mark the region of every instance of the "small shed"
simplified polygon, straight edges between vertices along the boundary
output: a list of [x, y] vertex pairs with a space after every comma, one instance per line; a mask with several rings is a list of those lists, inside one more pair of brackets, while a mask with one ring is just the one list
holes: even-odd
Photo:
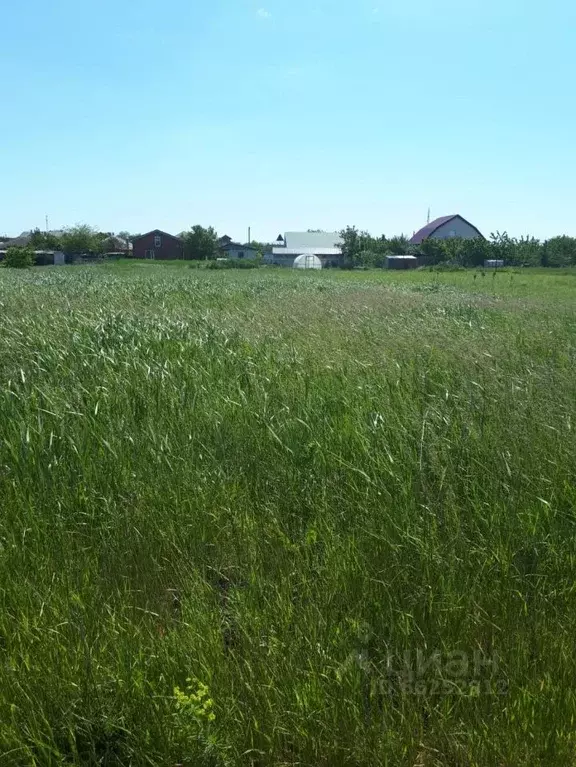
[[245, 245], [231, 241], [221, 246], [220, 249], [225, 255], [226, 259], [236, 259], [240, 260], [245, 259], [256, 259], [259, 255], [259, 250], [248, 244]]
[[390, 255], [392, 256], [387, 256], [386, 263], [388, 269], [412, 269], [418, 267], [418, 261], [417, 257], [408, 255]]
[[493, 269], [505, 267], [504, 266], [504, 260], [497, 260], [491, 259], [489, 260], [485, 260], [484, 263], [484, 268], [495, 268]]
[[295, 258], [293, 264], [293, 268], [302, 269], [322, 269], [322, 263], [320, 259], [317, 255], [308, 253], [299, 255]]

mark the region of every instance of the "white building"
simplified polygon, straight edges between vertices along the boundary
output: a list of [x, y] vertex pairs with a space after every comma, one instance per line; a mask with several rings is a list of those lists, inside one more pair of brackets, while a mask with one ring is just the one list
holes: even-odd
[[322, 266], [338, 266], [342, 258], [342, 239], [338, 232], [288, 232], [283, 236], [279, 236], [276, 246], [272, 248], [272, 253], [265, 254], [264, 262], [286, 266], [293, 266], [295, 259], [299, 256], [315, 256], [320, 259]]

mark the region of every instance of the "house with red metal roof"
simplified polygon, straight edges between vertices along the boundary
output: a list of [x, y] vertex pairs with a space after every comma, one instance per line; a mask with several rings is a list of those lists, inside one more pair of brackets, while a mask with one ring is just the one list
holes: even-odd
[[141, 259], [183, 259], [183, 242], [181, 238], [170, 234], [158, 229], [156, 229], [133, 238], [133, 257]]
[[454, 238], [473, 239], [478, 238], [485, 239], [481, 232], [473, 225], [468, 221], [458, 214], [438, 218], [425, 226], [415, 233], [409, 241], [410, 245], [417, 245], [430, 238], [435, 239], [445, 239]]

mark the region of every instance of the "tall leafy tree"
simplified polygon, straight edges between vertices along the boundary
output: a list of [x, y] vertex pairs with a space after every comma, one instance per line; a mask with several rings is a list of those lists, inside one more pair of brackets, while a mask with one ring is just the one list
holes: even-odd
[[42, 232], [38, 227], [31, 233], [29, 245], [35, 250], [61, 250], [61, 242], [59, 237], [49, 232]]
[[576, 265], [576, 238], [564, 235], [549, 239], [544, 246], [542, 266], [563, 267]]
[[415, 255], [422, 256], [429, 260], [426, 262], [432, 265], [438, 264], [447, 260], [448, 256], [447, 251], [444, 245], [444, 241], [440, 239], [429, 237], [422, 241], [415, 249]]
[[87, 224], [79, 224], [65, 229], [61, 239], [62, 250], [68, 255], [72, 255], [84, 253], [97, 254], [104, 252], [104, 243], [109, 234], [100, 232]]
[[217, 233], [213, 227], [205, 228], [199, 225], [195, 225], [189, 231], [182, 233], [182, 238], [184, 242], [184, 256], [186, 259], [199, 260], [208, 260], [216, 258], [218, 251], [218, 237]]
[[363, 259], [362, 254], [367, 251], [372, 251], [372, 238], [368, 232], [359, 230], [354, 226], [348, 226], [339, 233], [343, 241], [342, 248], [342, 252], [344, 264], [349, 267], [362, 265]]
[[398, 255], [407, 255], [409, 251], [409, 247], [408, 240], [404, 234], [399, 236], [395, 236], [387, 240], [387, 248], [388, 252]]
[[507, 232], [498, 232], [490, 234], [491, 252], [489, 258], [498, 260], [502, 260], [506, 263], [514, 263], [516, 256], [516, 241], [509, 236]]
[[461, 239], [459, 245], [459, 262], [462, 266], [471, 267], [483, 266], [484, 261], [491, 258], [491, 244], [482, 238], [474, 238], [472, 239]]

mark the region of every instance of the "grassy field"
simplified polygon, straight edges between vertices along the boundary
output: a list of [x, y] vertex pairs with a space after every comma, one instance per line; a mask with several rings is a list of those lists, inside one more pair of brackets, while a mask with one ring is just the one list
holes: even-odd
[[0, 272], [0, 608], [0, 765], [371, 766], [576, 765], [576, 274], [539, 271], [488, 273], [307, 273], [271, 270], [209, 272], [180, 265], [122, 264]]

